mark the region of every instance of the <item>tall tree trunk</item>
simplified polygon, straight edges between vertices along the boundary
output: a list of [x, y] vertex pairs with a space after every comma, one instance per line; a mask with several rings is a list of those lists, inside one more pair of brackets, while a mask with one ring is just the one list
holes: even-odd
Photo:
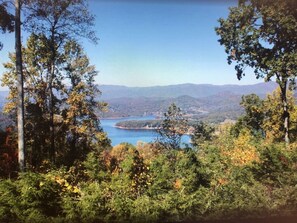
[[55, 76], [55, 63], [56, 57], [55, 38], [55, 28], [53, 25], [51, 28], [51, 41], [50, 45], [51, 53], [50, 71], [49, 84], [49, 102], [50, 124], [49, 122], [50, 128], [50, 152], [49, 150], [50, 159], [54, 164], [55, 162], [55, 133], [54, 114], [54, 98], [53, 87], [53, 83]]
[[50, 154], [50, 159], [54, 164], [55, 162], [55, 136], [54, 119], [54, 101], [53, 88], [52, 83], [53, 85], [54, 73], [54, 61], [52, 61], [51, 68], [51, 70], [49, 82], [49, 103], [50, 121], [50, 149], [49, 156]]
[[282, 85], [280, 85], [281, 91], [281, 95], [283, 110], [284, 129], [285, 133], [285, 137], [284, 139], [287, 146], [290, 143], [289, 134], [289, 133], [290, 115], [288, 106], [287, 97], [287, 82], [286, 82]]
[[15, 41], [16, 61], [17, 83], [17, 89], [18, 93], [17, 102], [17, 116], [18, 138], [18, 157], [19, 167], [21, 171], [25, 171], [25, 150], [24, 129], [24, 100], [23, 79], [22, 57], [21, 32], [21, 5], [20, 0], [15, 0]]

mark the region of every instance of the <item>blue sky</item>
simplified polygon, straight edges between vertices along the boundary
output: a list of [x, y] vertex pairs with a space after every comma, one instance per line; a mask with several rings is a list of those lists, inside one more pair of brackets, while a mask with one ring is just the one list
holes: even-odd
[[[87, 41], [81, 40], [88, 56], [99, 72], [96, 82], [100, 84], [110, 84], [132, 86], [144, 86], [165, 85], [185, 83], [210, 84], [251, 84], [263, 81], [256, 79], [254, 75], [250, 73], [240, 81], [237, 80], [234, 67], [227, 64], [224, 48], [219, 45], [217, 36], [214, 29], [218, 24], [217, 19], [228, 16], [228, 8], [235, 2], [230, 0], [214, 1], [181, 1], [158, 0], [150, 1], [90, 0], [90, 10], [96, 17], [96, 25], [95, 29], [100, 40], [96, 46]], [[5, 44], [3, 49], [0, 53], [0, 63], [7, 61], [7, 52], [13, 50], [13, 35], [0, 35], [0, 40]], [[4, 70], [1, 64], [0, 73]]]

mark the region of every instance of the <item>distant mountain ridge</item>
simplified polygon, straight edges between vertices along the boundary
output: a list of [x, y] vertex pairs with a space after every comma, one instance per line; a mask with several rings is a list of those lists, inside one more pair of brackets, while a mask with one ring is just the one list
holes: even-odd
[[268, 82], [251, 85], [222, 85], [200, 84], [184, 84], [163, 86], [143, 87], [130, 87], [115, 85], [103, 85], [99, 86], [100, 91], [102, 92], [101, 99], [106, 100], [118, 98], [125, 98], [148, 97], [165, 98], [173, 98], [185, 95], [190, 96], [196, 98], [202, 98], [219, 94], [225, 92], [229, 92], [233, 94], [241, 95], [254, 93], [261, 96], [265, 96], [268, 92], [272, 92], [278, 85], [274, 82]]
[[146, 87], [130, 87], [110, 85], [103, 85], [98, 88], [103, 92], [99, 99], [105, 101], [109, 104], [109, 111], [100, 115], [104, 118], [109, 118], [133, 116], [140, 116], [153, 115], [159, 117], [164, 114], [171, 103], [175, 103], [189, 118], [202, 120], [215, 123], [230, 119], [235, 120], [242, 114], [243, 110], [240, 104], [242, 95], [246, 95], [254, 93], [263, 98], [269, 93], [273, 92], [278, 85], [274, 82], [270, 82], [266, 83], [263, 83], [251, 85], [221, 85], [199, 84], [185, 84], [164, 86]]
[[[240, 104], [242, 95], [254, 93], [263, 98], [269, 93], [275, 90], [278, 85], [274, 82], [269, 82], [251, 85], [222, 85], [200, 84], [184, 84], [163, 86], [145, 87], [131, 87], [112, 85], [102, 85], [98, 87], [102, 94], [97, 96], [98, 101], [106, 101], [109, 105], [108, 113], [100, 113], [100, 118], [109, 118], [135, 116], [142, 116], [153, 115], [158, 117], [163, 115], [171, 103], [174, 103], [182, 109], [182, 110], [189, 118], [202, 120], [212, 122], [221, 122], [227, 119], [236, 119], [242, 114], [243, 110]], [[8, 91], [2, 91], [0, 94], [0, 108], [4, 105]]]

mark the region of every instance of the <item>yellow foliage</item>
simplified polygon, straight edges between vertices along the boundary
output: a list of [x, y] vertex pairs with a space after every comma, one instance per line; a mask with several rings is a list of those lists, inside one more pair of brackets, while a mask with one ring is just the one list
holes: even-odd
[[[267, 142], [283, 141], [284, 137], [284, 131], [283, 108], [280, 88], [277, 88], [272, 94], [268, 94], [266, 100], [265, 98], [264, 105], [266, 114], [266, 118], [264, 119], [263, 128], [265, 132]], [[296, 137], [295, 129], [297, 128], [296, 122], [297, 120], [297, 109], [293, 95], [293, 91], [287, 91], [287, 99], [288, 107], [290, 115], [290, 131], [295, 134], [290, 134], [290, 139], [295, 139]]]
[[3, 110], [4, 113], [9, 114], [12, 110], [16, 108], [16, 103], [13, 101], [9, 102], [7, 102], [4, 107]]
[[120, 144], [115, 146], [111, 149], [110, 154], [111, 156], [115, 158], [119, 161], [123, 161], [128, 154], [131, 154], [133, 149], [128, 145], [124, 144]]
[[252, 162], [259, 162], [259, 155], [255, 146], [251, 145], [251, 139], [252, 139], [251, 135], [248, 130], [246, 130], [241, 132], [238, 138], [234, 140], [232, 148], [226, 149], [223, 152], [223, 154], [230, 158], [232, 164], [236, 166], [243, 166], [252, 164]]
[[87, 130], [87, 126], [81, 126], [77, 128], [77, 132], [83, 134], [81, 133], [85, 133]]
[[147, 164], [151, 162], [160, 152], [160, 151], [155, 145], [151, 143], [137, 142], [136, 149], [137, 147], [137, 151], [139, 151], [140, 156], [143, 158], [145, 163]]
[[67, 180], [60, 177], [61, 176], [56, 176], [52, 178], [54, 179], [53, 180], [57, 182], [58, 184], [62, 186], [62, 190], [65, 191], [66, 191], [77, 194], [81, 193], [80, 189], [76, 186], [71, 185]]

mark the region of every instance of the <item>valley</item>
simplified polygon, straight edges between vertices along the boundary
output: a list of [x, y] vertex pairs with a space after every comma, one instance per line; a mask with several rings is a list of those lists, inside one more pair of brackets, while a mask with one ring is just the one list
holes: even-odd
[[[252, 85], [222, 85], [186, 84], [165, 86], [147, 87], [129, 87], [109, 85], [99, 86], [102, 93], [99, 99], [108, 103], [108, 112], [100, 112], [100, 117], [104, 119], [115, 118], [120, 118], [138, 116], [153, 116], [157, 119], [161, 118], [166, 111], [170, 104], [174, 103], [181, 108], [186, 117], [190, 120], [198, 120], [213, 123], [219, 123], [228, 120], [236, 120], [242, 114], [243, 110], [240, 105], [242, 95], [254, 93], [263, 98], [269, 93], [273, 91], [276, 87], [276, 83], [272, 82]], [[139, 128], [156, 124], [156, 120], [148, 125], [141, 122], [134, 121], [128, 123], [128, 127]], [[119, 127], [127, 127], [127, 123], [119, 123]]]

